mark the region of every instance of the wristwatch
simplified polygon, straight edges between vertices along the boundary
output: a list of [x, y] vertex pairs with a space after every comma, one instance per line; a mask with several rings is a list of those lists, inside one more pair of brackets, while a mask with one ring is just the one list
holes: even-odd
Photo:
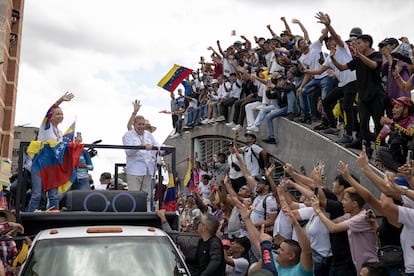
[[402, 195], [406, 195], [406, 193], [408, 189], [409, 188], [405, 186], [401, 186], [400, 194]]

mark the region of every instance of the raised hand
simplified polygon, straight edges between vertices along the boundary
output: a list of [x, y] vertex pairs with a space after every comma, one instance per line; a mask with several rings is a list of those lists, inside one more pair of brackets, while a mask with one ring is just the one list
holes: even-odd
[[284, 167], [283, 168], [285, 172], [291, 175], [293, 174], [294, 170], [294, 168], [292, 164], [290, 163], [286, 163]]
[[329, 17], [325, 14], [321, 12], [318, 12], [315, 16], [316, 19], [318, 19], [318, 23], [321, 23], [325, 25], [329, 25], [330, 23]]
[[338, 168], [339, 173], [345, 178], [348, 176], [350, 176], [348, 165], [349, 164], [344, 163], [343, 161], [339, 161], [337, 166]]
[[249, 209], [247, 205], [248, 204], [240, 203], [238, 205], [237, 203], [237, 208], [242, 218], [245, 219], [249, 218], [250, 216], [251, 211]]
[[74, 94], [67, 91], [60, 99], [62, 101], [70, 101], [74, 98]]
[[273, 164], [272, 162], [271, 165], [265, 170], [265, 174], [266, 176], [270, 176], [272, 171], [274, 170], [275, 166], [274, 162]]
[[271, 236], [265, 232], [265, 226], [263, 223], [261, 226], [260, 235], [260, 239], [261, 243], [263, 241], [268, 241], [272, 242], [272, 236]]
[[359, 156], [356, 161], [356, 162], [360, 169], [368, 168], [369, 164], [369, 160], [367, 155], [366, 152], [366, 146], [364, 145], [362, 145], [362, 150], [359, 155]]
[[132, 102], [133, 106], [134, 113], [137, 113], [140, 109], [142, 105], [141, 106], [140, 100], [137, 99]]

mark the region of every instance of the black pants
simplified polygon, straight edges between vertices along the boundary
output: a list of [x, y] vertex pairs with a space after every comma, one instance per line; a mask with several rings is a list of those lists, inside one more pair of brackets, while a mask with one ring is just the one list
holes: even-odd
[[343, 110], [346, 115], [347, 121], [345, 129], [347, 134], [351, 136], [355, 125], [355, 118], [354, 114], [353, 105], [356, 95], [356, 81], [354, 81], [349, 83], [342, 87], [337, 87], [332, 90], [325, 98], [322, 102], [323, 107], [329, 122], [330, 127], [335, 128], [337, 122], [334, 116], [332, 111], [338, 100], [343, 98], [342, 105]]
[[359, 100], [358, 105], [358, 110], [360, 117], [360, 131], [361, 139], [369, 142], [374, 140], [370, 132], [369, 126], [369, 122], [371, 115], [374, 122], [374, 127], [375, 137], [377, 137], [382, 127], [380, 123], [380, 119], [384, 114], [384, 99], [382, 94], [378, 94], [378, 95], [369, 101], [365, 101]]
[[226, 121], [228, 120], [228, 111], [229, 107], [234, 106], [232, 105], [236, 102], [237, 98], [229, 98], [225, 100], [219, 105], [220, 110], [219, 113], [219, 114], [225, 117]]
[[246, 115], [245, 106], [246, 105], [253, 102], [258, 101], [258, 98], [245, 98], [247, 99], [242, 99], [235, 102], [234, 104], [234, 108], [233, 123], [243, 125], [245, 118]]

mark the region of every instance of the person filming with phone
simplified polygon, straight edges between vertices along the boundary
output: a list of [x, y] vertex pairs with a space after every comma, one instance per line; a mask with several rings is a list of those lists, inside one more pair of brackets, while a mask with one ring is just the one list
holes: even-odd
[[[392, 112], [392, 118], [382, 117], [380, 122], [383, 126], [376, 140], [376, 151], [377, 149], [376, 164], [377, 168], [389, 170], [395, 172], [397, 172], [398, 167], [402, 166], [408, 159], [412, 159], [412, 155], [414, 148], [413, 140], [414, 130], [414, 118], [413, 114], [414, 108], [414, 103], [409, 97], [401, 97], [392, 100], [393, 107]], [[386, 142], [386, 137], [389, 137], [388, 142]]]

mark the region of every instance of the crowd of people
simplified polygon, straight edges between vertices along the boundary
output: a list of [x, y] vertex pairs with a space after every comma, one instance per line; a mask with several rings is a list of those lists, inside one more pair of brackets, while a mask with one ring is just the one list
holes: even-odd
[[[414, 275], [412, 228], [414, 184], [412, 171], [414, 103], [411, 99], [411, 91], [414, 87], [412, 46], [407, 37], [382, 39], [376, 48], [372, 37], [357, 27], [352, 28], [346, 40], [335, 32], [334, 22], [327, 13], [318, 12], [315, 17], [324, 28], [318, 40], [311, 40], [304, 25], [297, 19], [291, 21], [302, 29], [303, 35], [293, 34], [285, 18], [281, 17], [286, 29], [278, 35], [268, 26], [272, 38], [254, 38], [255, 45], [245, 37], [224, 49], [217, 40], [217, 52], [211, 45], [211, 62], [201, 58], [199, 69], [183, 82], [184, 90], [178, 88], [178, 98], [171, 92], [171, 107], [175, 132], [169, 137], [175, 139], [198, 125], [225, 124], [237, 133], [244, 131], [249, 152], [237, 147], [237, 138], [229, 146], [228, 152], [220, 154], [222, 160], [227, 159], [227, 174], [217, 178], [213, 162], [208, 172], [203, 161], [195, 161], [196, 192], [179, 195], [176, 208], [180, 213], [181, 231], [200, 233], [203, 253], [211, 254], [209, 259], [204, 256], [191, 263], [196, 275], [257, 275], [285, 275]], [[319, 162], [308, 177], [302, 169], [296, 170], [287, 162], [284, 167], [285, 176], [275, 182], [272, 176], [274, 165], [261, 166], [258, 156], [267, 154], [256, 142], [256, 133], [267, 131], [267, 137], [262, 143], [276, 144], [274, 117], [285, 116], [290, 120], [305, 124], [317, 122], [314, 130], [337, 136], [336, 141], [344, 146], [361, 150], [356, 162], [364, 175], [377, 187], [381, 194], [378, 198], [356, 179], [342, 161], [338, 162], [338, 174], [330, 187], [325, 178], [323, 162]], [[370, 166], [370, 159], [374, 156], [375, 165], [386, 174], [382, 179]], [[217, 251], [216, 237], [221, 239], [221, 250]], [[208, 251], [204, 244], [214, 237]], [[248, 237], [249, 243], [239, 241], [242, 237]], [[266, 121], [267, 129], [261, 128], [262, 121]], [[365, 209], [366, 202], [373, 209]], [[209, 221], [212, 214], [217, 219]], [[324, 43], [328, 52], [322, 49]], [[209, 235], [202, 234], [208, 229]]]

